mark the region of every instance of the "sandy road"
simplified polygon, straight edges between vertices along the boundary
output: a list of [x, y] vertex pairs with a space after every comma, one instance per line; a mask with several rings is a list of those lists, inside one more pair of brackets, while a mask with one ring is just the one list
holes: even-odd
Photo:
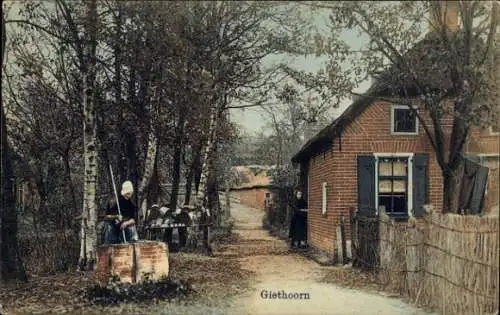
[[[397, 299], [369, 293], [357, 290], [353, 290], [319, 282], [326, 269], [336, 267], [322, 267], [314, 262], [294, 253], [289, 253], [285, 242], [272, 237], [262, 228], [262, 220], [263, 212], [235, 203], [232, 207], [232, 215], [236, 222], [233, 232], [239, 234], [241, 241], [237, 244], [228, 245], [219, 252], [222, 255], [237, 256], [242, 268], [256, 272], [252, 287], [246, 295], [236, 298], [232, 312], [236, 314], [261, 315], [282, 314], [299, 315], [303, 314], [360, 315], [373, 315], [377, 314], [392, 315], [398, 314], [415, 315], [430, 315], [430, 313], [415, 308]], [[290, 294], [298, 296], [302, 293], [302, 299], [288, 299], [268, 298], [274, 294]]]

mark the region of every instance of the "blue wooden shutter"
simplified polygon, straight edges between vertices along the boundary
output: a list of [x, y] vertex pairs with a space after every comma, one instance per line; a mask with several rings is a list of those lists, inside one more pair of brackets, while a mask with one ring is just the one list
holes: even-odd
[[422, 217], [425, 213], [424, 205], [428, 204], [428, 172], [429, 156], [426, 154], [416, 154], [413, 159], [413, 217]]
[[358, 170], [358, 206], [359, 214], [365, 216], [376, 216], [375, 193], [375, 160], [374, 156], [357, 156]]
[[481, 164], [481, 157], [475, 154], [469, 154], [465, 157], [468, 159], [472, 161], [472, 162], [476, 162], [477, 164]]
[[479, 164], [481, 161], [480, 157], [477, 155], [472, 154], [465, 156], [470, 160], [474, 162]]

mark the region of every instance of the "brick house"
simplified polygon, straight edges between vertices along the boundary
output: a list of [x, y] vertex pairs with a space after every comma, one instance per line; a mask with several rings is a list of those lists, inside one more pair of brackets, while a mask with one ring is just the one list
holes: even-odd
[[[336, 229], [339, 224], [341, 213], [348, 217], [349, 207], [357, 208], [359, 212], [369, 215], [377, 213], [379, 208], [383, 206], [390, 216], [403, 221], [408, 219], [410, 212], [417, 217], [423, 214], [424, 205], [430, 204], [436, 209], [442, 209], [443, 178], [436, 156], [427, 136], [416, 117], [407, 106], [381, 101], [383, 97], [389, 99], [394, 96], [388, 89], [383, 80], [377, 80], [363, 97], [356, 100], [334, 121], [306, 143], [298, 153], [292, 158], [292, 162], [300, 167], [300, 182], [309, 206], [308, 225], [308, 240], [311, 247], [329, 254], [335, 254], [336, 242]], [[498, 169], [500, 137], [497, 128], [471, 129], [464, 151], [467, 156], [489, 167], [488, 183], [484, 207], [486, 212], [498, 211], [498, 200], [499, 180]], [[452, 120], [449, 116], [442, 121], [443, 130], [446, 136], [451, 133]], [[403, 88], [408, 91], [414, 91], [414, 87], [403, 79], [396, 90]], [[423, 110], [417, 109], [428, 126], [432, 126], [431, 120]], [[440, 87], [445, 77], [436, 76]], [[429, 53], [429, 46], [420, 45], [423, 51]], [[413, 104], [418, 108], [418, 98], [416, 93]], [[350, 234], [348, 225], [346, 233]]]
[[232, 197], [236, 199], [243, 204], [253, 208], [264, 210], [267, 204], [272, 198], [272, 187], [269, 176], [267, 174], [267, 167], [259, 166], [256, 175], [251, 169], [251, 167], [245, 166], [236, 166], [232, 168], [232, 172], [235, 179], [233, 185], [230, 189]]
[[[335, 233], [342, 212], [347, 216], [349, 207], [356, 207], [360, 211], [369, 212], [392, 200], [404, 203], [398, 207], [401, 211], [394, 211], [393, 216], [408, 219], [408, 211], [414, 209], [417, 217], [425, 204], [432, 204], [436, 210], [442, 208], [443, 181], [440, 168], [426, 134], [415, 124], [414, 133], [400, 132], [396, 129], [399, 117], [407, 114], [409, 110], [401, 106], [378, 101], [372, 102], [361, 100], [354, 103], [335, 121], [307, 143], [294, 157], [293, 161], [300, 164], [301, 181], [309, 206], [309, 241], [312, 246], [325, 251], [334, 253]], [[498, 169], [499, 135], [489, 130], [478, 130], [473, 130], [465, 149], [468, 155], [472, 155], [490, 168], [485, 206], [487, 213], [498, 209]], [[387, 184], [390, 180], [394, 180], [394, 192]], [[325, 142], [329, 142], [331, 146], [325, 148]], [[394, 179], [382, 175], [394, 175]]]

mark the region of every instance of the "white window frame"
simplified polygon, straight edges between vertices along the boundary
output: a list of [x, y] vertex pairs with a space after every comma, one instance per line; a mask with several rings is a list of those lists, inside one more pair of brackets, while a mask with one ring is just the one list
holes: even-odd
[[[396, 132], [395, 129], [394, 118], [395, 120], [395, 109], [406, 109], [411, 110], [410, 106], [404, 105], [397, 105], [393, 104], [395, 105], [391, 105], [391, 133], [393, 135], [418, 135], [419, 133], [419, 120], [417, 116], [415, 114], [416, 123], [415, 127], [417, 131], [411, 132]], [[417, 107], [413, 105], [413, 108], [417, 109]]]
[[326, 215], [327, 211], [328, 201], [328, 184], [327, 182], [323, 182], [322, 185], [322, 215]]
[[491, 126], [488, 127], [489, 133], [491, 136], [496, 136], [500, 135], [500, 132], [495, 132], [493, 131], [493, 127]]
[[386, 157], [390, 158], [397, 157], [404, 157], [408, 158], [408, 199], [407, 204], [408, 214], [409, 218], [412, 214], [413, 204], [413, 161], [414, 153], [407, 153], [400, 152], [396, 153], [374, 153], [375, 161], [375, 197], [376, 215], [378, 215], [379, 209], [378, 211], [379, 206], [378, 187], [378, 173], [379, 159]]

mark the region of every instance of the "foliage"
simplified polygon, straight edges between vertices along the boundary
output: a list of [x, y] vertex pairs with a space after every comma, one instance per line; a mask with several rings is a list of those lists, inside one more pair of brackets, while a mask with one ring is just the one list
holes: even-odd
[[[117, 183], [132, 179], [136, 187], [136, 202], [176, 203], [181, 175], [186, 177], [186, 190], [217, 191], [228, 172], [226, 149], [231, 144], [238, 129], [224, 116], [230, 107], [254, 106], [264, 101], [279, 79], [280, 67], [263, 68], [262, 59], [277, 52], [296, 40], [287, 33], [295, 33], [293, 25], [303, 18], [287, 6], [279, 3], [236, 2], [142, 2], [98, 1], [96, 24], [88, 25], [88, 13], [84, 4], [59, 0], [53, 3], [38, 1], [13, 4], [6, 21], [8, 61], [4, 68], [6, 75], [2, 80], [7, 89], [2, 90], [6, 105], [8, 137], [18, 158], [15, 176], [34, 184], [36, 199], [40, 200], [31, 213], [37, 231], [65, 230], [72, 227], [73, 218], [81, 216], [81, 205], [91, 201], [83, 198], [85, 184], [83, 136], [82, 129], [85, 104], [95, 105], [96, 131], [97, 173], [96, 202], [101, 213], [112, 192], [107, 164], [115, 166]], [[198, 188], [205, 163], [210, 168], [209, 187]], [[217, 129], [212, 140], [210, 115], [216, 106]], [[204, 162], [206, 148], [211, 142], [215, 144], [209, 155], [210, 163]], [[94, 41], [88, 35], [89, 26], [97, 32]], [[276, 25], [283, 25], [287, 31], [273, 32]], [[164, 183], [172, 183], [170, 193], [163, 190]], [[218, 203], [217, 194], [212, 194], [211, 204]], [[87, 76], [89, 69], [95, 72], [95, 79]], [[157, 151], [151, 159], [146, 153]], [[82, 93], [86, 85], [93, 88]], [[84, 97], [91, 90], [93, 97]]]
[[85, 296], [94, 303], [101, 305], [119, 304], [125, 302], [144, 302], [153, 300], [157, 301], [183, 297], [188, 296], [193, 290], [189, 284], [165, 278], [155, 281], [149, 279], [137, 284], [123, 283], [116, 279], [110, 279], [106, 284], [96, 284], [85, 289]]
[[[263, 68], [262, 59], [292, 45], [295, 40], [289, 33], [296, 33], [293, 23], [305, 19], [287, 5], [274, 3], [244, 2], [203, 3], [149, 2], [144, 3], [98, 2], [99, 24], [96, 71], [96, 101], [100, 162], [105, 166], [109, 162], [117, 166], [117, 183], [129, 179], [136, 183], [144, 174], [148, 133], [153, 132], [158, 139], [158, 178], [149, 187], [150, 193], [162, 200], [169, 197], [159, 184], [172, 181], [173, 174], [180, 173], [193, 181], [192, 173], [200, 173], [198, 157], [203, 151], [208, 135], [210, 105], [220, 102], [220, 110], [249, 105], [263, 102], [283, 73], [279, 67]], [[5, 69], [8, 76], [3, 79], [9, 89], [2, 91], [8, 103], [10, 121], [8, 127], [16, 152], [25, 161], [32, 178], [37, 178], [37, 192], [45, 199], [61, 200], [70, 195], [72, 208], [78, 208], [82, 204], [80, 188], [83, 180], [82, 145], [83, 139], [80, 128], [83, 117], [81, 93], [82, 84], [78, 66], [81, 58], [77, 50], [89, 43], [73, 39], [72, 32], [83, 28], [84, 7], [61, 0], [51, 4], [37, 1], [24, 5], [14, 5], [12, 10], [19, 18], [8, 19], [9, 59]], [[111, 193], [106, 167], [100, 167], [97, 190], [98, 204], [103, 205]], [[222, 146], [232, 142], [236, 131], [233, 125], [223, 119], [220, 124], [217, 142]], [[63, 179], [71, 193], [43, 189], [57, 177]], [[60, 160], [61, 164], [53, 166], [58, 176], [48, 176], [45, 171], [52, 160]], [[39, 209], [49, 213], [56, 211], [42, 204]], [[285, 26], [281, 32], [274, 32], [276, 25]], [[158, 37], [161, 32], [167, 36]]]
[[266, 213], [263, 224], [267, 228], [285, 229], [286, 231], [290, 222], [293, 210], [293, 206], [294, 190], [297, 184], [296, 181], [296, 171], [289, 165], [276, 168], [273, 173], [273, 180], [274, 192], [272, 195], [271, 205], [266, 208]]
[[24, 233], [19, 239], [19, 250], [24, 262], [27, 272], [32, 275], [54, 274], [60, 272], [64, 272], [72, 270], [77, 263], [79, 251], [79, 239], [77, 234], [73, 231], [61, 231], [54, 233]]

